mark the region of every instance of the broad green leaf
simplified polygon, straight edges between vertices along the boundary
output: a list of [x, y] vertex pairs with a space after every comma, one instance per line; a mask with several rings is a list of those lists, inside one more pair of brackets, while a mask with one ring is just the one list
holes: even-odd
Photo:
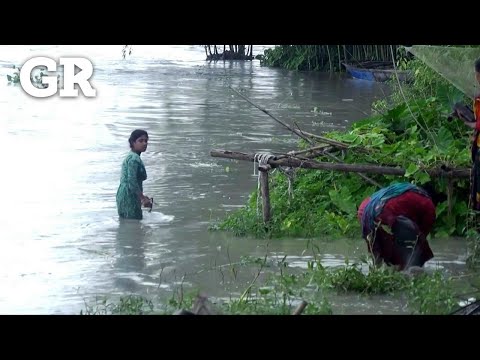
[[428, 173], [427, 173], [423, 171], [418, 173], [417, 172], [415, 179], [416, 177], [417, 182], [421, 185], [422, 185], [431, 181], [431, 179]]
[[413, 163], [410, 163], [406, 170], [404, 177], [409, 177], [418, 171], [419, 169], [417, 165]]
[[354, 213], [356, 210], [356, 206], [353, 202], [349, 193], [348, 190], [342, 190], [347, 188], [343, 188], [339, 193], [339, 191], [331, 190], [329, 192], [330, 198], [334, 205], [341, 210], [347, 213]]
[[442, 126], [439, 130], [438, 134], [436, 138], [436, 143], [439, 148], [439, 149], [444, 151], [448, 149], [452, 143], [453, 143], [454, 139], [451, 132], [447, 128]]

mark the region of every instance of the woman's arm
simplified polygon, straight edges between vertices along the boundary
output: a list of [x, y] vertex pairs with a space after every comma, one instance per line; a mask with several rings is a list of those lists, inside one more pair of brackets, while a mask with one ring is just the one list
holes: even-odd
[[127, 181], [128, 187], [133, 193], [137, 195], [140, 201], [142, 201], [144, 196], [143, 196], [141, 188], [137, 178], [138, 170], [140, 165], [137, 161], [133, 160], [129, 160], [127, 164]]

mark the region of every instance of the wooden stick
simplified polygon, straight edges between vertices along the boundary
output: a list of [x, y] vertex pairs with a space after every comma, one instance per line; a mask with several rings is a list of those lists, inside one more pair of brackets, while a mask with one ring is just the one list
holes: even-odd
[[301, 130], [299, 126], [295, 121], [295, 125], [300, 133], [302, 134], [319, 140], [330, 145], [343, 149], [347, 149], [351, 147], [348, 144], [344, 143], [334, 140], [318, 135]]
[[272, 167], [269, 165], [266, 165], [269, 167], [265, 170], [263, 167], [259, 167], [260, 175], [260, 187], [262, 199], [262, 204], [263, 216], [264, 224], [268, 224], [270, 221], [271, 216], [270, 211], [270, 199], [269, 195], [268, 174], [268, 169]]
[[[254, 106], [294, 133], [302, 138], [312, 145], [313, 141], [302, 134], [315, 135], [309, 133], [303, 132], [295, 122], [295, 124], [298, 129], [298, 131], [293, 128], [287, 124], [278, 119], [271, 114], [265, 109], [259, 106], [254, 103], [247, 97], [237, 91], [230, 86], [229, 88], [252, 105]], [[315, 137], [330, 145], [343, 149], [348, 149], [349, 145], [317, 135]], [[372, 184], [380, 188], [382, 187], [373, 180], [364, 175], [359, 174], [360, 177]], [[334, 156], [327, 153], [324, 153], [337, 161], [342, 161]], [[318, 148], [320, 147], [315, 147], [311, 149]], [[264, 214], [264, 221], [265, 219], [265, 212]], [[297, 151], [297, 156], [299, 153]]]
[[[326, 150], [329, 146], [321, 145], [323, 146], [319, 146], [300, 151], [295, 152], [291, 152], [287, 154], [281, 154], [283, 155], [277, 157], [277, 159], [286, 158], [284, 157], [292, 156], [297, 157], [301, 159], [306, 159], [318, 156], [319, 155], [324, 155], [329, 157], [338, 162], [343, 163], [345, 163], [343, 161], [327, 151]], [[365, 175], [358, 173], [359, 176], [373, 185], [379, 188], [383, 187], [378, 183]], [[312, 152], [319, 149], [324, 149], [324, 151], [320, 153], [314, 153], [310, 156], [311, 155], [307, 155], [306, 157], [300, 157], [296, 156], [296, 155], [308, 152]]]
[[302, 300], [302, 301], [297, 307], [292, 314], [293, 315], [301, 315], [305, 308], [308, 304], [305, 300]]
[[[267, 110], [263, 108], [256, 104], [247, 97], [236, 90], [229, 86], [229, 88], [252, 105], [266, 114], [286, 128], [312, 145], [313, 141], [307, 137], [307, 136], [321, 140], [325, 143], [342, 149], [347, 149], [351, 147], [348, 144], [337, 141], [318, 135], [307, 132], [302, 130], [297, 125], [298, 131], [289, 125], [280, 120], [274, 116]], [[366, 151], [364, 148], [356, 147], [360, 151]]]
[[319, 145], [321, 146], [317, 146], [309, 148], [304, 150], [296, 151], [292, 151], [286, 154], [282, 154], [282, 155], [277, 157], [277, 159], [283, 158], [285, 157], [294, 156], [310, 152], [314, 152], [318, 150], [327, 150], [325, 149], [332, 147], [329, 145]]
[[[402, 168], [397, 167], [381, 166], [365, 164], [345, 164], [324, 162], [320, 162], [312, 160], [303, 160], [292, 158], [274, 159], [268, 159], [268, 163], [273, 167], [284, 166], [306, 168], [347, 172], [368, 173], [399, 176], [404, 176], [406, 170]], [[437, 168], [435, 169], [423, 169], [432, 177], [437, 177], [444, 176], [448, 178], [469, 178], [470, 176], [471, 169], [467, 168], [451, 169], [447, 171], [441, 168]], [[213, 157], [219, 157], [254, 162], [254, 154], [245, 153], [218, 149], [214, 149], [209, 153]]]
[[309, 143], [313, 143], [313, 141], [287, 124], [273, 116], [269, 111], [261, 107], [254, 103], [247, 97], [236, 90], [230, 86], [228, 87], [238, 95], [244, 99], [249, 103], [269, 116], [280, 124], [285, 127], [293, 133], [300, 137]]
[[340, 142], [320, 136], [320, 135], [313, 134], [302, 130], [299, 130], [301, 133], [307, 136], [318, 139], [325, 143], [327, 143], [335, 147], [342, 149], [354, 149], [355, 151], [359, 151], [363, 153], [371, 153], [372, 149], [367, 148], [358, 146], [354, 147], [350, 147], [348, 144]]
[[[359, 173], [356, 174], [373, 185], [379, 188], [379, 189], [383, 187], [378, 183], [372, 179], [363, 174]], [[330, 157], [336, 161], [340, 163], [344, 163], [343, 161], [332, 154], [325, 152], [324, 154]]]

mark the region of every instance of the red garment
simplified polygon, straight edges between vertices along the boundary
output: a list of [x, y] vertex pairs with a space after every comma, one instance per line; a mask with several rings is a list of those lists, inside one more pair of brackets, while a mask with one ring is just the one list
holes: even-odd
[[477, 95], [474, 100], [473, 108], [474, 114], [476, 121], [476, 130], [479, 131], [480, 131], [480, 95]]
[[475, 97], [473, 105], [473, 109], [476, 122], [476, 126], [474, 131], [471, 149], [471, 154], [473, 166], [472, 165], [471, 184], [471, 207], [475, 210], [480, 210], [480, 159], [478, 155], [478, 150], [480, 146], [480, 95]]
[[[431, 232], [436, 216], [435, 207], [431, 199], [416, 192], [412, 191], [408, 191], [400, 195], [387, 201], [381, 214], [376, 218], [376, 222], [381, 221], [381, 223], [391, 228], [397, 217], [403, 215], [413, 221], [418, 227], [421, 233], [416, 247], [419, 253], [419, 261], [421, 267], [425, 262], [433, 258], [433, 253], [426, 239], [427, 235]], [[403, 254], [404, 249], [396, 244], [393, 236], [379, 227], [376, 233], [376, 237], [371, 250], [369, 245], [369, 251], [373, 251], [374, 257], [383, 259], [387, 264], [398, 265], [402, 271], [406, 265]], [[360, 222], [364, 209], [371, 198], [367, 198], [361, 204], [358, 211], [358, 218]]]

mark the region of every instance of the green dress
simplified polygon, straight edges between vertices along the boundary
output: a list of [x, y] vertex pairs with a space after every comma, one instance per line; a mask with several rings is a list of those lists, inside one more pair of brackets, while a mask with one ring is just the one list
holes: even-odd
[[141, 220], [143, 217], [140, 196], [143, 192], [143, 181], [147, 179], [147, 175], [145, 167], [139, 155], [131, 150], [124, 160], [122, 164], [120, 183], [116, 196], [116, 201], [118, 214], [121, 218]]

